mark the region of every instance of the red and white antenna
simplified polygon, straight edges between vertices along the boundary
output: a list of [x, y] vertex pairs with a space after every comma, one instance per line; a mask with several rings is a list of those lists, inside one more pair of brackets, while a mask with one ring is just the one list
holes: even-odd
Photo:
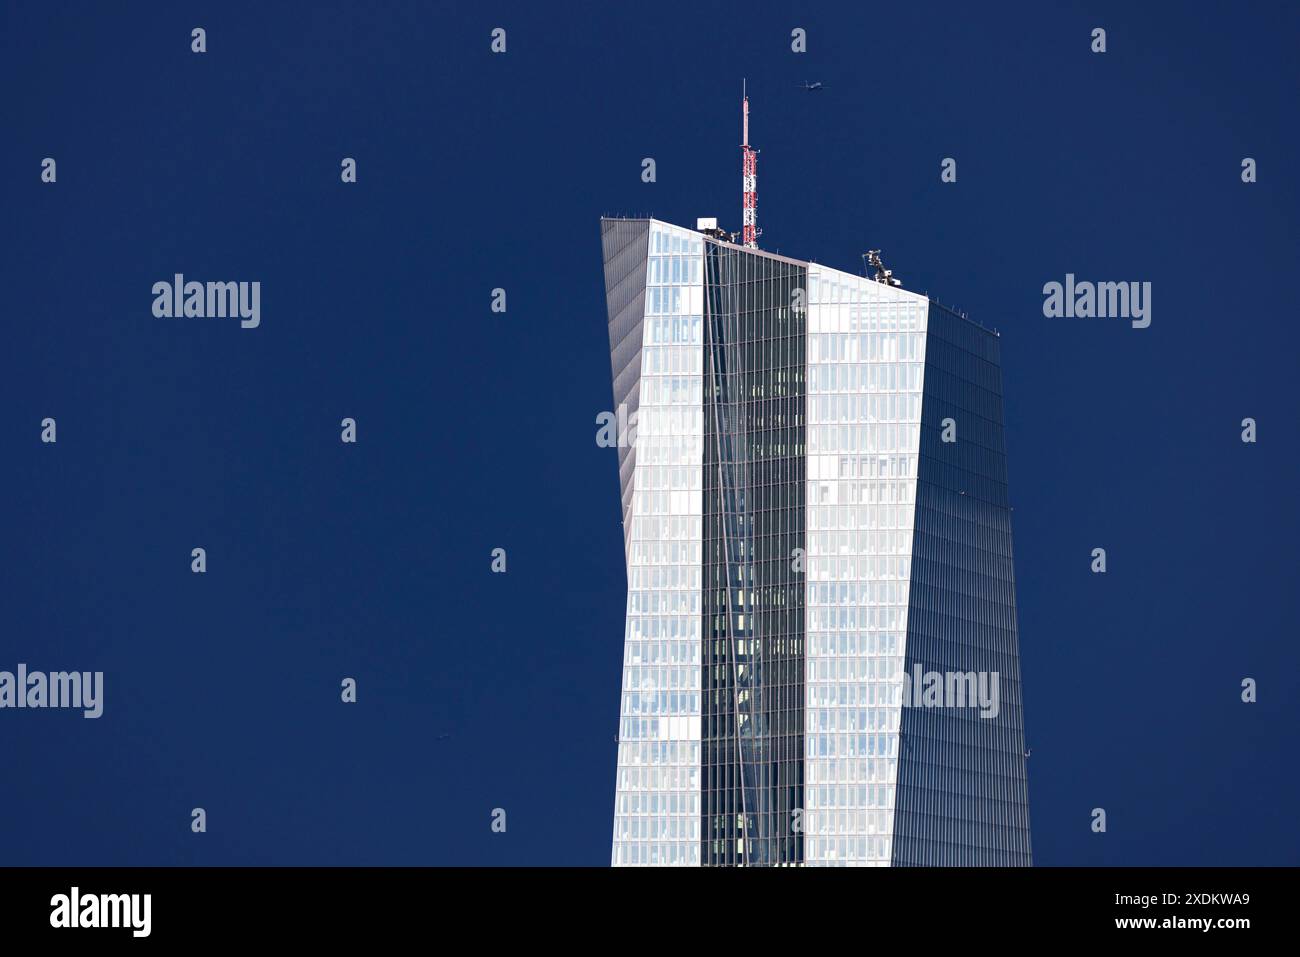
[[751, 148], [749, 144], [749, 108], [747, 94], [747, 86], [743, 86], [743, 140], [742, 144], [743, 196], [742, 220], [743, 226], [743, 246], [757, 249], [757, 237], [762, 233], [757, 227], [756, 171], [758, 150]]

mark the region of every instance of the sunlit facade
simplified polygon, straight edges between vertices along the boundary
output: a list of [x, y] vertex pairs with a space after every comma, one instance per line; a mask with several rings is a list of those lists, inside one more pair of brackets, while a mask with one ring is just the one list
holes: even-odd
[[902, 698], [897, 688], [905, 654], [927, 308], [926, 298], [860, 277], [812, 265], [809, 290], [808, 505], [807, 565], [808, 597], [806, 864], [890, 864], [896, 787]]
[[[615, 404], [628, 431], [618, 449], [628, 584], [612, 858], [615, 866], [1026, 865], [1031, 861], [997, 336], [917, 294], [843, 272], [735, 245], [655, 220], [604, 219], [602, 233]], [[998, 707], [983, 715], [970, 707], [906, 707], [903, 681], [916, 670], [997, 674]]]
[[614, 865], [700, 865], [701, 761], [703, 362], [703, 240], [697, 233], [660, 223], [609, 223], [603, 234], [616, 402], [620, 419], [629, 424], [618, 444], [628, 585], [619, 732], [613, 860]]

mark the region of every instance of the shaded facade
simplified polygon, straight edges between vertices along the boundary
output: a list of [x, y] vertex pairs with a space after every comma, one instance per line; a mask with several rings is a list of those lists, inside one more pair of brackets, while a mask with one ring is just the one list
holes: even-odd
[[[628, 582], [612, 863], [616, 865], [861, 865], [1030, 864], [1030, 848], [997, 336], [919, 295], [857, 276], [734, 245], [658, 221], [604, 219], [602, 231], [614, 395], [619, 418], [630, 425], [618, 448]], [[996, 676], [997, 708], [908, 706], [906, 678], [917, 671]]]
[[807, 266], [712, 241], [706, 245], [703, 518], [704, 578], [702, 772], [705, 847], [702, 862], [712, 865], [775, 865], [802, 861], [802, 841], [794, 812], [802, 807], [804, 659], [803, 577], [794, 560], [803, 542], [804, 380], [805, 310], [792, 309], [795, 290], [807, 289]]

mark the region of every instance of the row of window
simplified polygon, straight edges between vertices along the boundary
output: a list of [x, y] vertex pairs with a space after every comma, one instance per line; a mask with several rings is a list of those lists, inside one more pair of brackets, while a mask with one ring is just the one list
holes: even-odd
[[629, 649], [628, 661], [638, 663], [640, 654], [652, 652], [655, 647], [672, 645], [675, 639], [684, 639], [698, 641], [700, 634], [700, 620], [698, 616], [657, 616], [652, 618], [642, 617], [628, 618], [625, 634]]
[[[669, 738], [666, 734], [662, 736], [643, 735], [640, 740], [629, 737], [619, 743], [619, 766], [637, 766], [654, 767], [677, 766], [688, 768], [700, 766], [700, 741]], [[643, 725], [648, 723], [658, 730], [659, 719], [639, 722]], [[620, 726], [639, 723], [636, 719], [620, 721]]]
[[810, 333], [807, 338], [808, 362], [812, 364], [823, 362], [892, 363], [903, 362], [920, 363], [925, 361], [926, 335], [919, 333], [894, 333], [878, 332], [858, 334], [838, 333]]
[[[806, 545], [808, 554], [813, 557], [810, 561], [819, 561], [815, 569], [820, 572], [828, 568], [817, 559], [824, 558], [846, 559], [851, 562], [876, 554], [890, 554], [903, 555], [910, 554], [910, 543], [913, 534], [909, 522], [898, 520], [893, 529], [873, 531], [865, 530], [835, 532], [829, 531], [812, 531], [807, 534]], [[813, 577], [814, 567], [809, 564], [809, 576]]]
[[701, 235], [684, 228], [655, 221], [651, 223], [648, 252], [651, 256], [667, 254], [688, 254], [702, 257], [704, 240]]
[[871, 630], [901, 631], [906, 617], [906, 608], [901, 606], [856, 607], [811, 607], [807, 609], [807, 628], [809, 632], [824, 631], [848, 631]]
[[638, 540], [658, 542], [673, 541], [690, 541], [699, 542], [702, 516], [696, 515], [677, 515], [661, 517], [636, 517], [632, 519], [632, 538], [634, 542]]
[[[863, 682], [852, 689], [814, 684], [808, 688], [809, 698], [805, 715], [807, 727], [822, 732], [874, 733], [879, 732], [898, 733], [901, 717], [898, 686], [882, 682]], [[878, 707], [858, 707], [858, 703], [867, 703], [870, 698]], [[836, 703], [829, 700], [836, 697], [841, 698], [840, 707], [827, 707]]]
[[[874, 517], [882, 504], [912, 505], [915, 501], [916, 484], [914, 480], [894, 481], [870, 480], [857, 482], [840, 481], [832, 482], [815, 481], [809, 486], [810, 505], [807, 518], [809, 529], [848, 528], [852, 529], [876, 527], [880, 519]], [[814, 521], [827, 523], [814, 525]]]
[[[911, 372], [875, 373], [871, 371], [875, 366], [857, 362], [828, 362], [808, 366], [808, 396], [837, 393], [851, 393], [857, 395], [871, 393], [921, 395], [921, 380], [919, 376], [914, 378]], [[905, 383], [910, 388], [890, 388], [890, 383]], [[920, 365], [907, 365], [906, 369], [921, 369]]]
[[885, 605], [907, 605], [911, 582], [906, 580], [870, 581], [855, 580], [829, 583], [821, 582], [809, 582], [807, 586], [807, 605], [829, 606], [846, 605], [861, 607]]
[[699, 767], [665, 766], [659, 767], [628, 767], [619, 769], [617, 780], [617, 791], [645, 791], [662, 792], [699, 791]]
[[[629, 691], [622, 696], [623, 703], [622, 714], [626, 716], [670, 716], [691, 717], [688, 710], [699, 701], [700, 672], [695, 669], [691, 674], [673, 685], [672, 679], [667, 680], [670, 686], [692, 690], [680, 691], [653, 691], [649, 692]], [[675, 737], [670, 728], [669, 737]]]
[[664, 315], [699, 317], [703, 312], [703, 288], [699, 284], [690, 286], [651, 286], [646, 289], [645, 298], [645, 317]]
[[701, 607], [701, 597], [698, 591], [679, 590], [669, 591], [629, 592], [628, 596], [627, 611], [628, 617], [637, 616], [657, 617], [661, 615], [676, 616], [699, 615]]
[[919, 425], [899, 423], [895, 424], [851, 425], [809, 425], [806, 437], [809, 455], [834, 455], [842, 451], [863, 454], [895, 452], [917, 453], [920, 434]]
[[[867, 657], [899, 654], [905, 641], [900, 633], [878, 632], [849, 632], [843, 631], [821, 632], [810, 631], [805, 638], [811, 655], [822, 657]], [[852, 677], [854, 672], [846, 672], [846, 677]]]
[[[879, 548], [874, 552], [856, 557], [816, 557], [806, 559], [807, 577], [810, 582], [834, 582], [872, 580], [879, 581], [908, 581], [911, 577], [911, 560], [908, 554], [890, 554]], [[876, 536], [906, 535], [906, 532], [873, 532]]]
[[634, 515], [700, 515], [702, 504], [702, 489], [677, 491], [661, 491], [639, 490], [634, 498]]
[[614, 842], [611, 862], [613, 866], [689, 866], [698, 867], [700, 863], [700, 846], [699, 842], [670, 844], [652, 843], [643, 844]]
[[699, 541], [689, 542], [671, 541], [667, 542], [647, 541], [633, 541], [629, 557], [629, 565], [637, 566], [684, 565], [694, 567], [699, 565], [702, 545]]
[[701, 284], [702, 258], [695, 256], [667, 255], [669, 256], [651, 256], [648, 263], [646, 280], [649, 285], [665, 285], [674, 284], [697, 285]]
[[819, 810], [840, 808], [853, 809], [888, 809], [894, 806], [895, 787], [886, 785], [832, 786], [824, 786], [813, 787], [805, 786], [804, 790], [807, 812], [811, 813]]
[[631, 567], [628, 572], [629, 589], [634, 591], [649, 590], [675, 590], [680, 589], [699, 590], [702, 570], [699, 566], [688, 566], [676, 565], [671, 567]]
[[881, 305], [823, 304], [814, 304], [806, 310], [808, 333], [825, 333], [926, 332], [927, 324], [924, 306], [916, 307], [898, 304]]
[[638, 433], [631, 444], [636, 448], [636, 466], [658, 466], [699, 465], [702, 457], [701, 446], [702, 439], [697, 436], [686, 438], [679, 436], [648, 436], [642, 439]]
[[858, 864], [888, 866], [891, 859], [891, 839], [887, 836], [836, 838], [810, 835], [805, 842], [805, 862], [828, 866]]
[[[824, 755], [813, 761], [811, 754], [805, 765], [806, 785], [823, 784], [849, 785], [880, 784], [895, 785], [898, 763], [897, 757], [831, 756]], [[838, 737], [835, 735], [824, 735], [821, 737]]]
[[662, 375], [649, 376], [641, 379], [640, 386], [641, 402], [647, 406], [685, 406], [702, 407], [703, 380], [698, 376], [688, 374], [680, 376]]
[[[872, 483], [863, 490], [869, 492], [884, 492], [873, 506], [842, 504], [808, 505], [806, 513], [806, 524], [809, 554], [815, 556], [830, 554], [812, 546], [820, 544], [816, 537], [822, 534], [836, 534], [841, 531], [852, 534], [871, 534], [877, 532], [904, 531], [913, 527], [915, 509], [911, 494], [914, 484], [909, 482], [893, 483]], [[854, 538], [854, 543], [875, 544], [876, 539], [868, 538]], [[898, 504], [888, 504], [889, 500]]]
[[872, 424], [880, 422], [917, 423], [920, 419], [922, 397], [920, 393], [883, 393], [815, 394], [822, 390], [816, 390], [807, 398], [808, 422], [816, 424], [839, 423], [859, 423]]
[[614, 836], [617, 841], [662, 841], [700, 840], [700, 819], [696, 817], [676, 816], [652, 818], [630, 817], [616, 818]]
[[700, 346], [662, 345], [644, 346], [641, 358], [642, 362], [641, 369], [643, 376], [667, 375], [702, 375], [703, 354]]
[[888, 837], [893, 837], [893, 811], [888, 809], [857, 809], [849, 811], [830, 811], [822, 810], [814, 811], [811, 807], [806, 810], [803, 821], [803, 832], [808, 835], [864, 835], [869, 836], [882, 835]]

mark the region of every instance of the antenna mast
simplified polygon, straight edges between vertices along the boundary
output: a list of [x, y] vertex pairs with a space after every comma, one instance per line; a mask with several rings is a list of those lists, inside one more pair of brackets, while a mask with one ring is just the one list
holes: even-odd
[[743, 246], [757, 249], [757, 237], [762, 233], [757, 227], [756, 172], [758, 150], [751, 148], [749, 144], [749, 108], [746, 83], [743, 87], [743, 101], [742, 105], [743, 123], [742, 161], [743, 181], [743, 204], [742, 213], [743, 235]]

